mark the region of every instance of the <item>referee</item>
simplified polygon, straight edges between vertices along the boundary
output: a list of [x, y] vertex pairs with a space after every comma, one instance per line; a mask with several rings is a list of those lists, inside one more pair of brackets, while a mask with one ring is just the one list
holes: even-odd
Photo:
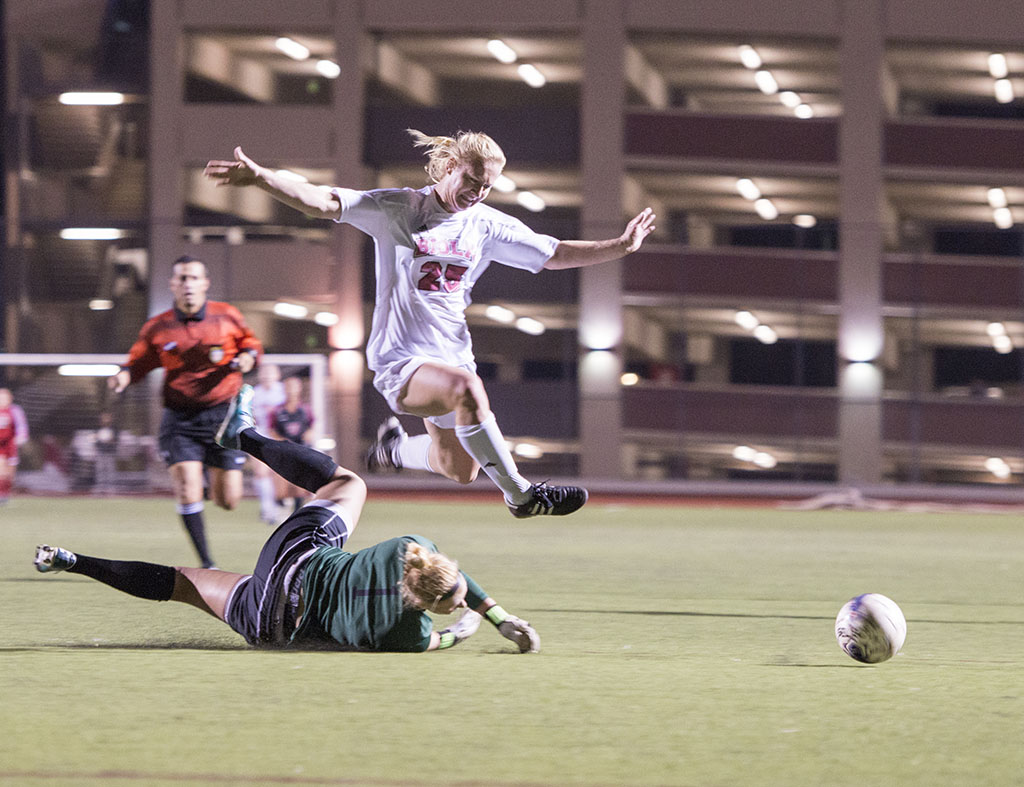
[[206, 542], [204, 520], [204, 465], [210, 469], [210, 498], [223, 509], [232, 510], [242, 498], [244, 453], [219, 447], [213, 439], [242, 383], [242, 375], [254, 369], [263, 347], [234, 305], [206, 299], [210, 283], [204, 262], [185, 254], [174, 262], [170, 284], [174, 307], [146, 321], [130, 350], [128, 360], [107, 382], [116, 394], [161, 366], [165, 371], [162, 393], [164, 409], [159, 432], [159, 452], [169, 467], [177, 509], [203, 567], [215, 567]]

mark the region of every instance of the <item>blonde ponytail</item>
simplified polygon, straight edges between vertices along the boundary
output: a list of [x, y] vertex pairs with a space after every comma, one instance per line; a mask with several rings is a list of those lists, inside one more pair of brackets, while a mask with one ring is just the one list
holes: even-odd
[[448, 161], [453, 160], [456, 164], [472, 161], [497, 162], [502, 169], [506, 162], [506, 158], [500, 146], [489, 135], [479, 132], [459, 131], [455, 138], [444, 136], [430, 136], [414, 129], [406, 129], [412, 138], [414, 146], [427, 148], [428, 163], [424, 168], [432, 182], [439, 182], [447, 173]]
[[435, 552], [415, 541], [411, 541], [407, 544], [404, 559], [404, 567], [401, 587], [403, 599], [407, 606], [418, 608], [427, 608], [439, 597], [448, 592], [458, 579], [459, 572], [457, 563], [442, 553]]

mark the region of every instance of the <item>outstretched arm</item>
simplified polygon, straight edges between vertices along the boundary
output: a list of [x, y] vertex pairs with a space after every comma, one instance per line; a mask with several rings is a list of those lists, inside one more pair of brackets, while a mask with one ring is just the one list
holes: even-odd
[[540, 651], [540, 637], [528, 622], [508, 613], [483, 591], [477, 583], [468, 575], [462, 572], [467, 584], [466, 600], [469, 608], [456, 623], [439, 632], [432, 632], [429, 650], [450, 648], [474, 634], [484, 618], [493, 624], [501, 635], [515, 643], [521, 653], [534, 653]]
[[314, 184], [296, 181], [279, 175], [274, 171], [259, 165], [247, 156], [240, 147], [234, 148], [234, 161], [210, 160], [206, 166], [203, 175], [216, 182], [218, 186], [257, 186], [279, 201], [313, 218], [336, 219], [340, 217], [341, 205], [331, 192]]
[[568, 240], [559, 242], [552, 256], [543, 267], [550, 270], [582, 267], [619, 259], [639, 249], [645, 239], [655, 228], [654, 221], [656, 217], [651, 208], [646, 208], [628, 223], [622, 235], [617, 238], [599, 241]]

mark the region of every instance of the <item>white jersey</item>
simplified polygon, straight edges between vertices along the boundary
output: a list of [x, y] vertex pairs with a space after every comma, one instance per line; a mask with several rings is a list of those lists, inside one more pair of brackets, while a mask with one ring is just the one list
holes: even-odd
[[367, 349], [368, 366], [376, 373], [412, 358], [431, 359], [452, 366], [472, 366], [474, 361], [465, 312], [471, 301], [471, 289], [492, 261], [537, 273], [554, 253], [558, 239], [534, 232], [517, 219], [481, 203], [451, 214], [437, 200], [432, 186], [421, 189], [385, 189], [364, 191], [336, 188], [332, 190], [342, 206], [339, 222], [350, 224], [374, 238], [376, 254], [376, 301]]
[[253, 387], [252, 411], [257, 430], [266, 435], [271, 434], [271, 414], [275, 408], [284, 403], [286, 398], [283, 382], [279, 380], [268, 386], [259, 383]]

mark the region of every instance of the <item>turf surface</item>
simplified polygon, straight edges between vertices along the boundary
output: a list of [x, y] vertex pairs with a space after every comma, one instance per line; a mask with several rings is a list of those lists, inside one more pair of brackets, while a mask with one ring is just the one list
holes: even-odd
[[[510, 611], [531, 621], [542, 636], [542, 654], [522, 656], [486, 623], [475, 637], [451, 651], [421, 655], [260, 652], [248, 649], [225, 625], [188, 606], [139, 601], [83, 577], [38, 575], [30, 566], [35, 543], [46, 542], [100, 556], [188, 564], [193, 559], [168, 500], [17, 499], [0, 511], [0, 784], [191, 784], [546, 785], [981, 785], [1020, 784], [1024, 768], [1024, 606], [1024, 526], [1019, 516], [642, 506], [596, 502], [569, 519], [513, 521], [499, 504], [371, 501], [349, 546], [356, 549], [408, 531], [430, 536]], [[904, 652], [881, 666], [860, 665], [841, 653], [831, 633], [836, 612], [846, 599], [866, 591], [883, 592], [899, 602], [910, 625]], [[269, 530], [257, 522], [255, 503], [247, 500], [238, 512], [209, 511], [207, 521], [214, 557], [227, 570], [248, 571]]]

